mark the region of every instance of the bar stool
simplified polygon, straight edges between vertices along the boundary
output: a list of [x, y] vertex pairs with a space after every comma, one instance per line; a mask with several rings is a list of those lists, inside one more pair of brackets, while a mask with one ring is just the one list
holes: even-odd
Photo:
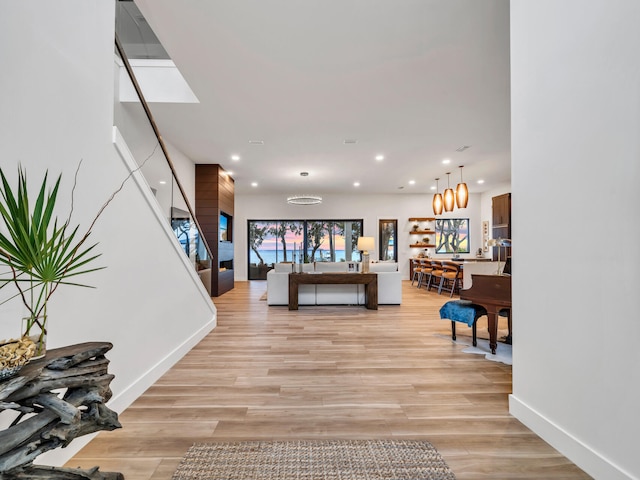
[[411, 281], [411, 285], [413, 286], [416, 279], [418, 280], [418, 287], [420, 286], [420, 282], [422, 278], [422, 264], [420, 260], [421, 259], [413, 258], [411, 260], [413, 273]]
[[[437, 260], [430, 260], [431, 267], [432, 269], [427, 286], [427, 290], [430, 291], [431, 287], [433, 286], [437, 286], [439, 288], [443, 273], [442, 262]], [[436, 280], [438, 283], [436, 285]]]
[[425, 280], [425, 276], [429, 276], [425, 284], [428, 285], [433, 271], [433, 268], [430, 260], [426, 259], [420, 259], [421, 268], [421, 274], [420, 279], [418, 283], [418, 288], [420, 288]]
[[462, 282], [462, 278], [463, 276], [462, 271], [458, 263], [446, 261], [443, 264], [443, 271], [439, 287], [438, 293], [441, 294], [443, 290], [450, 292], [450, 297], [452, 297], [455, 291], [460, 289]]

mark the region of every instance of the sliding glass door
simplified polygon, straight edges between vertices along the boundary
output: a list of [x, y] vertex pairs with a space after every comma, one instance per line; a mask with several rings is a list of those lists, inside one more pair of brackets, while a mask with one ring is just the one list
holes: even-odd
[[305, 263], [329, 261], [356, 261], [360, 259], [359, 253], [356, 248], [358, 238], [362, 232], [362, 220], [248, 220], [248, 247], [249, 269], [248, 280], [265, 279], [267, 271], [271, 269], [275, 263], [286, 262]]

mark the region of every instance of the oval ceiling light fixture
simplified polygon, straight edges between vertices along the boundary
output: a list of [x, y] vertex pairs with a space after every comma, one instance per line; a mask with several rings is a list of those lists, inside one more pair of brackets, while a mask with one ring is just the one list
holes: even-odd
[[318, 204], [322, 203], [322, 197], [313, 195], [307, 195], [301, 194], [303, 195], [294, 195], [287, 198], [287, 203], [297, 205], [309, 205]]
[[436, 192], [434, 195], [432, 202], [432, 206], [434, 214], [434, 215], [438, 215], [442, 214], [443, 208], [443, 200], [442, 196], [438, 191], [438, 184], [439, 178], [436, 178]]
[[236, 154], [232, 155], [231, 156], [231, 160], [235, 161], [239, 161], [240, 160], [240, 156]]
[[447, 189], [445, 189], [443, 197], [444, 201], [444, 210], [447, 212], [452, 212], [454, 209], [455, 197], [453, 189], [450, 188], [449, 180], [450, 172], [447, 172], [448, 178], [447, 177], [448, 185]]
[[[298, 195], [294, 195], [287, 197], [287, 203], [295, 205], [311, 205], [318, 204], [322, 203], [322, 197], [317, 195], [305, 194], [300, 194]], [[304, 171], [299, 173], [301, 177], [309, 177], [309, 172]]]
[[379, 154], [375, 156], [375, 160], [379, 161], [383, 161], [385, 157], [383, 156], [385, 155]]
[[466, 183], [463, 182], [462, 175], [462, 171], [463, 165], [459, 165], [460, 171], [461, 179], [459, 184], [457, 185], [455, 193], [456, 204], [458, 208], [466, 208], [468, 203], [468, 189]]
[[258, 183], [256, 182], [252, 182], [251, 185], [253, 187], [257, 187], [258, 185]]
[[360, 186], [360, 182], [357, 181], [356, 180], [353, 184], [354, 187], [358, 187]]
[[415, 180], [409, 180], [409, 185], [415, 185], [416, 181], [415, 183]]
[[484, 184], [485, 181], [483, 179], [479, 179], [477, 182], [479, 184]]
[[445, 165], [450, 163], [451, 161], [451, 160], [447, 158], [448, 159], [443, 159], [442, 161], [443, 165], [444, 163]]

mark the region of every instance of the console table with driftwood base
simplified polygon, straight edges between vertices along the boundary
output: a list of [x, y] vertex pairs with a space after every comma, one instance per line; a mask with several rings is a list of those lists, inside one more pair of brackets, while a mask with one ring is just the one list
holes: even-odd
[[[125, 476], [116, 472], [100, 472], [97, 466], [86, 470], [33, 465], [34, 459], [44, 452], [68, 445], [74, 438], [103, 430], [113, 430], [121, 427], [116, 414], [105, 405], [111, 396], [110, 384], [114, 376], [107, 373], [109, 363], [104, 354], [112, 348], [112, 344], [105, 342], [91, 342], [49, 350], [44, 358], [31, 361], [22, 368], [16, 376], [0, 381], [0, 416], [11, 415], [15, 417], [10, 426], [0, 432], [0, 480], [28, 479], [101, 480], [122, 480]], [[65, 389], [64, 393], [59, 395], [52, 391]]]

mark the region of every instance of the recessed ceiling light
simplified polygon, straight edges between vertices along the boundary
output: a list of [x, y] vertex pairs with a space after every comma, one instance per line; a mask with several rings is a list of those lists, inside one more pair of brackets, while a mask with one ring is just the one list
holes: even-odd
[[482, 184], [485, 182], [483, 181], [485, 180], [481, 179], [477, 181], [478, 184]]
[[262, 140], [249, 140], [249, 144], [254, 145], [264, 145], [265, 142]]
[[448, 164], [450, 163], [450, 159], [443, 159], [442, 162], [444, 164]]
[[237, 161], [240, 160], [240, 156], [235, 154], [231, 156], [231, 158], [233, 161]]
[[432, 186], [431, 185], [430, 190], [436, 190], [436, 186]]
[[375, 159], [378, 161], [380, 161], [384, 160], [384, 155], [380, 154], [376, 155]]
[[355, 187], [359, 187], [360, 186], [360, 182], [357, 182], [357, 181], [353, 183], [354, 188]]
[[258, 185], [258, 183], [256, 182], [252, 182], [251, 185], [253, 187], [257, 187]]
[[415, 185], [416, 181], [415, 183], [415, 180], [410, 180], [408, 183], [411, 185]]
[[163, 185], [167, 184], [167, 182], [163, 180], [161, 180], [160, 182], [159, 180], [159, 184]]

